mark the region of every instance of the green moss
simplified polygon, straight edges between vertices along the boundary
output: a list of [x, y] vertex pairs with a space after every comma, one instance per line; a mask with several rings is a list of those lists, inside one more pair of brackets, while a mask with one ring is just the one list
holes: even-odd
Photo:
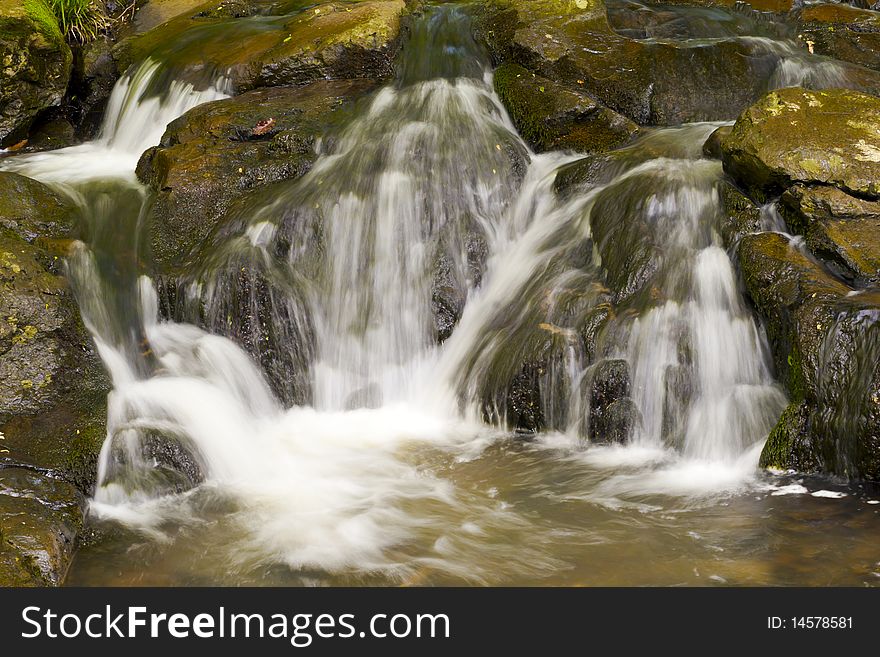
[[513, 64], [504, 64], [496, 70], [494, 78], [495, 90], [510, 114], [511, 118], [525, 140], [534, 145], [543, 145], [552, 139], [552, 134], [544, 120], [553, 110], [551, 97], [547, 96], [543, 86], [535, 93], [536, 89], [527, 90], [528, 86], [538, 88], [539, 84], [529, 85], [529, 79], [536, 79], [536, 76], [523, 67]]
[[47, 34], [61, 40], [63, 36], [57, 18], [47, 3], [43, 0], [23, 0], [22, 4], [27, 15]]
[[796, 402], [804, 401], [806, 389], [803, 371], [803, 366], [802, 357], [796, 343], [794, 343], [787, 358], [788, 367], [788, 371], [786, 379], [786, 387], [792, 400]]
[[90, 495], [93, 491], [97, 471], [98, 459], [106, 434], [106, 420], [102, 417], [96, 417], [80, 429], [75, 429], [69, 441], [65, 454], [64, 471], [71, 482], [85, 494]]
[[785, 409], [776, 425], [770, 433], [761, 454], [759, 465], [764, 468], [793, 469], [803, 472], [819, 470], [819, 462], [814, 451], [809, 434], [809, 414], [805, 405], [794, 401]]

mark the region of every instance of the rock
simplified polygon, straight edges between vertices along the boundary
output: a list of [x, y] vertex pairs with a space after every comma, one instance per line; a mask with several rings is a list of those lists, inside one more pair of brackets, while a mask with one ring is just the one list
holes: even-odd
[[722, 152], [721, 143], [731, 133], [732, 127], [726, 125], [718, 128], [711, 134], [704, 144], [702, 149], [704, 156], [714, 159], [721, 159]]
[[16, 467], [0, 468], [0, 586], [57, 586], [62, 582], [72, 556], [76, 537], [81, 532], [86, 505], [85, 499], [79, 491], [69, 483], [34, 470]]
[[72, 551], [72, 541], [82, 522], [83, 496], [91, 494], [96, 475], [97, 458], [106, 433], [106, 397], [110, 386], [91, 340], [80, 319], [78, 307], [60, 271], [61, 259], [69, 248], [74, 212], [64, 200], [36, 181], [12, 173], [0, 172], [0, 397], [0, 529], [4, 539], [0, 552], [0, 585], [9, 577], [12, 583], [58, 584], [63, 577]]
[[508, 110], [515, 125], [525, 140], [537, 151], [572, 150], [584, 153], [594, 153], [610, 150], [627, 142], [639, 129], [633, 122], [603, 106], [585, 93], [570, 89], [537, 75], [514, 63], [505, 63], [496, 70], [494, 80], [495, 88]]
[[806, 6], [797, 12], [798, 37], [815, 53], [874, 69], [880, 70], [880, 13], [856, 8], [842, 4], [830, 3]]
[[[331, 2], [304, 9], [300, 2], [272, 8], [273, 17], [236, 18], [210, 9], [215, 3], [202, 6], [200, 11], [184, 14], [145, 33], [122, 40], [113, 51], [121, 74], [133, 64], [152, 56], [167, 64], [177, 77], [187, 78], [202, 86], [212, 77], [225, 76], [238, 94], [260, 86], [301, 85], [324, 79], [385, 79], [393, 75], [393, 61], [398, 47], [405, 4], [403, 0], [371, 0], [357, 3]], [[293, 11], [286, 15], [275, 15], [276, 11]]]
[[[138, 166], [138, 176], [157, 193], [150, 221], [150, 240], [154, 258], [160, 270], [167, 272], [181, 271], [191, 264], [191, 257], [233, 201], [249, 190], [297, 177], [309, 170], [316, 157], [315, 142], [334, 122], [342, 120], [348, 106], [375, 86], [371, 80], [317, 82], [298, 89], [282, 88], [260, 89], [231, 98], [201, 105], [170, 124], [159, 146], [146, 152]], [[274, 129], [262, 136], [252, 137], [253, 126], [270, 117], [276, 120]]]
[[768, 93], [738, 118], [730, 135], [722, 143], [722, 154], [725, 170], [755, 198], [763, 201], [783, 191], [794, 183], [834, 185], [854, 195], [867, 198], [880, 198], [880, 98], [850, 90], [836, 89], [813, 91], [797, 88], [788, 88]]
[[68, 121], [61, 118], [48, 121], [39, 121], [32, 129], [26, 145], [21, 152], [37, 152], [46, 151], [73, 145], [77, 142], [74, 126]]
[[787, 389], [792, 404], [779, 421], [765, 447], [761, 461], [764, 466], [817, 470], [848, 477], [880, 479], [880, 300], [877, 291], [855, 292], [831, 275], [818, 263], [778, 233], [759, 233], [743, 237], [738, 248], [738, 260], [747, 292], [764, 322], [779, 377]]
[[641, 125], [672, 125], [686, 122], [732, 118], [763, 93], [780, 56], [740, 40], [716, 40], [696, 47], [687, 44], [632, 39], [615, 32], [609, 23], [604, 3], [600, 0], [535, 0], [520, 2], [495, 1], [479, 15], [475, 24], [475, 32], [484, 39], [497, 61], [511, 60], [537, 74], [588, 94], [607, 107]]
[[752, 233], [760, 232], [763, 228], [761, 209], [732, 184], [725, 180], [720, 182], [718, 187], [720, 199], [725, 212], [725, 217], [722, 222], [721, 231], [725, 245], [729, 248], [736, 244], [743, 236]]
[[834, 272], [854, 285], [863, 285], [880, 282], [880, 202], [860, 199], [834, 187], [806, 187], [802, 185], [795, 185], [787, 190], [781, 198], [780, 209], [790, 229], [794, 232], [805, 236], [807, 245], [813, 254], [822, 259]]
[[626, 441], [639, 416], [638, 410], [630, 397], [630, 389], [629, 366], [626, 360], [619, 359], [601, 361], [595, 366], [590, 394], [589, 423], [589, 439], [595, 443], [622, 443]]
[[115, 84], [119, 77], [117, 66], [112, 54], [114, 42], [108, 37], [101, 37], [76, 49], [74, 56], [74, 63], [67, 103], [70, 111], [75, 115], [78, 133], [82, 138], [89, 139], [94, 138], [102, 122], [104, 111]]
[[[437, 246], [435, 255], [431, 289], [431, 302], [435, 336], [437, 343], [442, 343], [451, 335], [460, 318], [466, 302], [467, 290], [461, 276], [457, 275], [455, 261], [449, 245], [442, 238]], [[464, 237], [465, 244], [467, 276], [472, 287], [477, 288], [480, 284], [486, 260], [488, 256], [488, 245], [482, 229], [474, 222]]]
[[39, 112], [49, 107], [59, 104], [64, 96], [71, 70], [72, 54], [61, 33], [55, 17], [44, 0], [0, 0], [0, 60], [3, 68], [0, 77], [0, 143], [14, 141], [25, 133]]
[[760, 466], [765, 468], [792, 469], [802, 472], [813, 472], [822, 470], [821, 457], [810, 435], [810, 406], [803, 402], [789, 404], [768, 437], [760, 457]]

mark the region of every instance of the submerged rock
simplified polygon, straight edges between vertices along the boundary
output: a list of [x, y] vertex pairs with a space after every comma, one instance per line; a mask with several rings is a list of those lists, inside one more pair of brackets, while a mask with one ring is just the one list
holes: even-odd
[[880, 98], [851, 90], [836, 89], [813, 91], [800, 88], [788, 88], [768, 93], [738, 118], [730, 135], [722, 143], [722, 154], [725, 170], [757, 199], [764, 200], [778, 194], [795, 183], [834, 185], [854, 195], [869, 198], [880, 198]]
[[[0, 509], [0, 531], [6, 539], [0, 551], [0, 584], [5, 574], [14, 583], [57, 584], [63, 578], [72, 549], [72, 541], [82, 521], [82, 498], [93, 490], [98, 456], [106, 431], [106, 395], [110, 387], [91, 340], [80, 319], [78, 307], [61, 272], [62, 257], [68, 253], [74, 213], [70, 206], [42, 184], [16, 174], [0, 172], [0, 377]], [[27, 482], [25, 491], [10, 482]], [[11, 520], [26, 515], [25, 524]], [[17, 476], [10, 469], [24, 470]]]
[[[299, 89], [283, 88], [260, 89], [231, 98], [201, 105], [170, 124], [159, 146], [146, 152], [138, 165], [138, 176], [155, 191], [156, 197], [150, 220], [150, 242], [154, 258], [160, 270], [168, 272], [180, 271], [192, 263], [190, 258], [232, 203], [249, 190], [282, 180], [297, 178], [309, 170], [316, 157], [316, 141], [337, 121], [342, 119], [348, 106], [375, 86], [374, 82], [366, 80], [318, 81]], [[275, 119], [274, 129], [262, 135], [253, 135], [253, 127], [267, 118]]]
[[59, 104], [64, 96], [71, 70], [72, 54], [61, 33], [54, 15], [44, 0], [0, 0], [0, 60], [3, 64], [0, 79], [0, 143], [25, 133], [39, 112], [49, 107]]

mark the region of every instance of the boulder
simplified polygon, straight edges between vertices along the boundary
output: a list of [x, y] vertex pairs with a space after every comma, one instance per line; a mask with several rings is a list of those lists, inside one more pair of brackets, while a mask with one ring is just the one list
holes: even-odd
[[13, 584], [58, 584], [63, 577], [71, 554], [73, 537], [80, 529], [84, 509], [83, 498], [91, 493], [95, 480], [98, 455], [106, 433], [106, 397], [110, 386], [93, 344], [80, 319], [78, 307], [61, 272], [62, 259], [70, 247], [74, 210], [44, 185], [17, 174], [0, 172], [0, 349], [0, 532], [4, 539], [0, 552], [0, 585], [8, 577]]
[[302, 3], [279, 3], [264, 9], [247, 9], [246, 16], [266, 10], [272, 15], [240, 18], [237, 12], [214, 11], [218, 6], [215, 1], [164, 23], [145, 33], [124, 39], [113, 50], [120, 72], [153, 55], [167, 64], [177, 77], [188, 78], [196, 84], [205, 85], [212, 78], [220, 76], [227, 78], [237, 94], [261, 86], [302, 85], [316, 80], [357, 78], [382, 79], [392, 76], [394, 57], [397, 51], [405, 5], [404, 0], [372, 0], [358, 3], [330, 2], [304, 9]]
[[738, 261], [747, 293], [764, 322], [779, 377], [787, 389], [791, 403], [772, 432], [762, 454], [761, 464], [768, 467], [817, 470], [850, 477], [880, 479], [880, 337], [880, 298], [876, 291], [855, 291], [833, 276], [787, 237], [776, 232], [745, 235], [739, 243]]
[[811, 252], [824, 261], [835, 273], [854, 285], [880, 284], [880, 202], [856, 198], [837, 188], [827, 186], [809, 187], [802, 185], [794, 185], [781, 196], [780, 208], [788, 226], [793, 232], [803, 235]]
[[[155, 262], [160, 270], [171, 273], [185, 269], [191, 262], [191, 257], [233, 201], [248, 191], [275, 182], [299, 177], [309, 169], [316, 158], [315, 143], [333, 124], [347, 116], [346, 108], [376, 85], [368, 80], [317, 81], [302, 88], [271, 88], [255, 90], [232, 98], [208, 103], [195, 108], [169, 125], [159, 146], [146, 151], [138, 166], [138, 177], [155, 191], [156, 197], [150, 221], [150, 241]], [[262, 121], [267, 122], [265, 132], [257, 128]]]
[[537, 151], [572, 150], [584, 153], [604, 152], [626, 143], [639, 129], [633, 122], [602, 105], [584, 92], [568, 88], [533, 73], [515, 63], [504, 63], [495, 71], [494, 86], [518, 130], [529, 145]]
[[798, 88], [788, 88], [768, 93], [738, 118], [730, 134], [722, 143], [722, 157], [725, 170], [756, 199], [762, 201], [777, 195], [795, 183], [836, 186], [854, 195], [865, 198], [880, 198], [880, 98], [851, 90], [837, 89], [814, 91]]
[[72, 54], [59, 28], [54, 15], [44, 0], [0, 0], [0, 60], [2, 67], [0, 78], [0, 144], [23, 136], [37, 115], [44, 109], [59, 104], [64, 96], [71, 70]]
[[721, 39], [698, 43], [632, 39], [617, 32], [611, 27], [603, 0], [535, 0], [520, 2], [497, 1], [488, 3], [475, 22], [475, 30], [491, 50], [495, 61], [513, 61], [539, 75], [587, 94], [607, 107], [641, 125], [671, 125], [695, 121], [728, 119], [735, 116], [764, 92], [780, 58], [778, 54], [743, 40]]
[[797, 12], [798, 37], [805, 43], [812, 52], [870, 68], [880, 70], [880, 13], [857, 8], [842, 4], [831, 3], [806, 6]]

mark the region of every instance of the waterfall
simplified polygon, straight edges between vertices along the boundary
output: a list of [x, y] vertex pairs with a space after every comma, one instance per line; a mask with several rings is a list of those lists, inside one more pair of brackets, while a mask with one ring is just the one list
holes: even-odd
[[[193, 299], [216, 314], [224, 268], [279, 271], [285, 280], [307, 279], [295, 296], [281, 286], [269, 292], [287, 304], [268, 318], [290, 342], [280, 346], [308, 354], [308, 404], [283, 405], [252, 356], [213, 327], [160, 320], [155, 284], [130, 265], [122, 277], [93, 250], [82, 244], [68, 262], [82, 311], [114, 382], [92, 513], [127, 524], [159, 540], [170, 540], [170, 527], [221, 515], [237, 558], [253, 564], [280, 563], [296, 569], [412, 574], [414, 563], [478, 581], [489, 576], [472, 562], [481, 536], [494, 533], [519, 537], [495, 548], [504, 566], [524, 571], [555, 566], [538, 550], [527, 547], [534, 524], [489, 493], [458, 489], [443, 473], [449, 463], [467, 462], [509, 438], [498, 399], [535, 344], [562, 345], [538, 374], [551, 442], [605, 467], [612, 461], [643, 470], [610, 478], [596, 488], [597, 501], [657, 493], [698, 495], [738, 488], [755, 473], [758, 448], [786, 402], [769, 371], [766, 341], [743, 304], [729, 256], [720, 243], [719, 163], [700, 159], [700, 146], [716, 124], [657, 130], [600, 167], [603, 175], [564, 199], [553, 189], [561, 168], [580, 159], [572, 153], [533, 154], [519, 137], [494, 90], [486, 56], [471, 38], [467, 17], [457, 8], [439, 7], [417, 20], [399, 72], [339, 134], [320, 143], [318, 160], [308, 175], [279, 187], [267, 205], [251, 208], [239, 234], [228, 238], [243, 249], [199, 272]], [[81, 146], [3, 161], [3, 167], [51, 182], [76, 184], [131, 175], [142, 150], [157, 143], [167, 123], [193, 106], [228, 95], [222, 79], [202, 92], [181, 81], [155, 95], [161, 67], [149, 60], [116, 84], [98, 140]], [[652, 253], [655, 266], [642, 293], [615, 300], [606, 327], [583, 346], [577, 325], [556, 320], [590, 317], [613, 304], [606, 283], [612, 263], [602, 256], [598, 225], [606, 232], [634, 230], [636, 246]], [[590, 387], [599, 361], [623, 361], [629, 371], [632, 422], [621, 445], [599, 447], [590, 445]], [[94, 190], [79, 190], [99, 225], [114, 219], [96, 211]], [[679, 487], [682, 470], [696, 467], [710, 474]], [[129, 239], [136, 242], [141, 218], [129, 208]], [[430, 556], [412, 557], [411, 545], [431, 545]]]

